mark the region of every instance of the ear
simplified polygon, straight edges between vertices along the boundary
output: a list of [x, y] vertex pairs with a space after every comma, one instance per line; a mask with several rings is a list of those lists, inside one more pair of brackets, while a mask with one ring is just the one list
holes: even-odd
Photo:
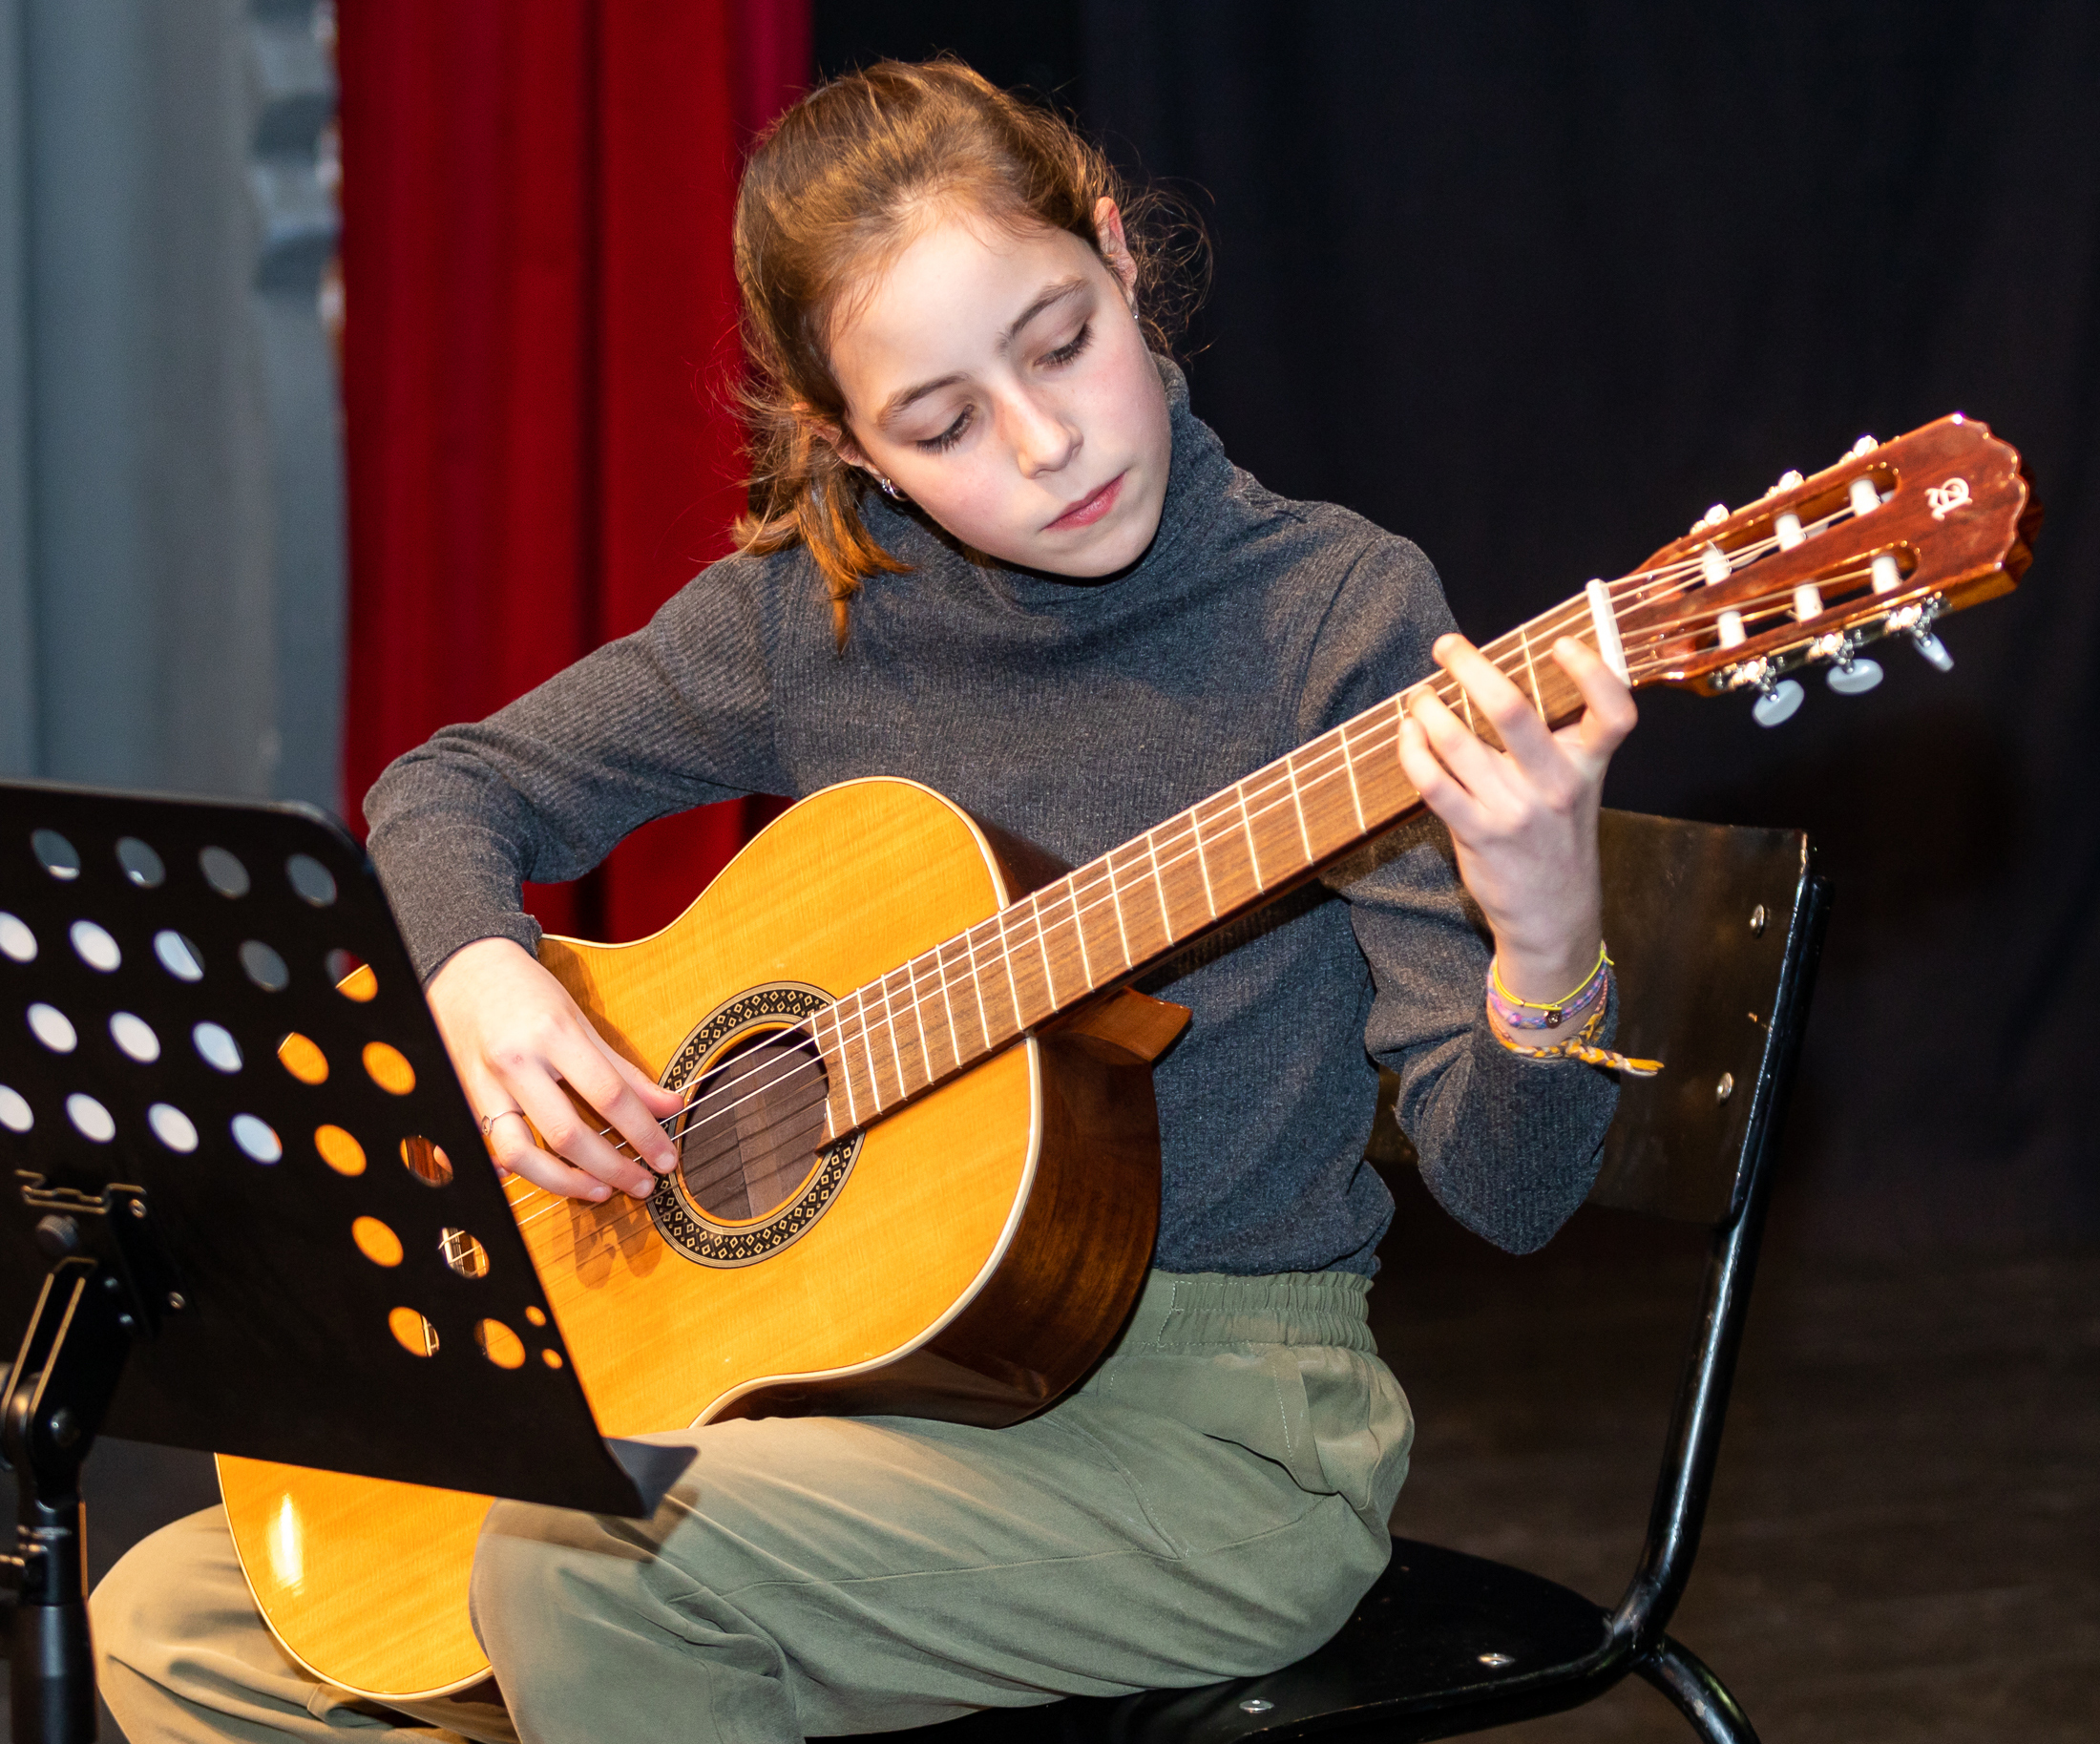
[[1135, 261], [1127, 245], [1122, 215], [1116, 201], [1110, 197], [1104, 196], [1098, 200], [1092, 213], [1093, 224], [1102, 258], [1123, 286], [1126, 297], [1133, 299], [1137, 270]]
[[796, 416], [809, 432], [833, 449], [844, 461], [850, 465], [872, 470], [866, 456], [852, 437], [850, 431], [840, 423], [818, 413], [805, 402], [797, 401], [792, 409]]

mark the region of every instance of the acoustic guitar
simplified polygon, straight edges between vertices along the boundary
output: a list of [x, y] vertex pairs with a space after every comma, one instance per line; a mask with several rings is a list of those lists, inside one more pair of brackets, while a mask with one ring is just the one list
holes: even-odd
[[[1097, 1361], [1134, 1302], [1154, 1243], [1160, 1156], [1149, 1066], [1188, 1015], [1126, 985], [1179, 946], [1335, 862], [1419, 804], [1396, 756], [1401, 715], [1418, 692], [1433, 689], [1492, 742], [1456, 684], [1438, 673], [1075, 871], [1065, 871], [913, 783], [865, 779], [821, 791], [780, 816], [662, 933], [621, 947], [548, 937], [540, 955], [612, 1045], [689, 1097], [674, 1126], [681, 1163], [647, 1200], [566, 1201], [514, 1178], [506, 1189], [580, 1381], [604, 1434], [625, 1437], [746, 1414], [904, 1412], [999, 1426], [1044, 1408]], [[1813, 478], [1791, 473], [1750, 507], [1713, 510], [1628, 576], [1588, 588], [1485, 649], [1550, 725], [1579, 712], [1577, 691], [1545, 651], [1563, 634], [1586, 641], [1630, 683], [1747, 694], [1769, 725], [1799, 703], [1794, 669], [1819, 665], [1839, 691], [1868, 688], [1880, 675], [1862, 646], [1899, 637], [1944, 667], [1937, 619], [2013, 587], [2039, 518], [2016, 451], [1957, 413], [1884, 445], [1868, 440]], [[467, 1615], [468, 1578], [487, 1498], [220, 1456], [219, 1473], [234, 1538], [257, 1603], [286, 1652], [320, 1677], [383, 1702], [454, 1691], [487, 1672]], [[275, 1574], [268, 1534], [288, 1509], [304, 1525], [300, 1579]]]

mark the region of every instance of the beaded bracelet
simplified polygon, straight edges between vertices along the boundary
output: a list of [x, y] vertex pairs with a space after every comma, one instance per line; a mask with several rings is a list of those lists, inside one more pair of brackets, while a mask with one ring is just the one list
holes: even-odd
[[[1492, 996], [1488, 1007], [1489, 1028], [1502, 1048], [1524, 1059], [1542, 1061], [1568, 1059], [1638, 1077], [1652, 1077], [1663, 1069], [1663, 1061], [1630, 1057], [1595, 1045], [1593, 1040], [1606, 1014], [1608, 1002], [1600, 998], [1578, 1033], [1551, 1046], [1535, 1048], [1519, 1041], [1504, 1022]], [[1600, 984], [1608, 986], [1607, 974]]]
[[[1513, 994], [1501, 980], [1498, 963], [1491, 957], [1487, 977], [1486, 997], [1489, 1007], [1507, 1028], [1518, 1031], [1555, 1030], [1603, 998], [1612, 961], [1603, 944], [1591, 972], [1578, 987], [1559, 1000], [1544, 1003], [1525, 1000]], [[1525, 1016], [1527, 1011], [1543, 1014], [1535, 1018]]]

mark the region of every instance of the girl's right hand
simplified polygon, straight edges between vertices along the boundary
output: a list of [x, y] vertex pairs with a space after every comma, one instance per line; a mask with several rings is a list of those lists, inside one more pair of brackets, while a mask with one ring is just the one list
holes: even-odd
[[[659, 1122], [677, 1113], [684, 1099], [657, 1085], [604, 1042], [560, 983], [517, 943], [506, 938], [488, 938], [467, 945], [448, 959], [427, 986], [427, 998], [472, 1110], [483, 1122], [497, 1166], [565, 1197], [603, 1202], [616, 1188], [644, 1199], [656, 1186], [650, 1170], [666, 1174], [676, 1164], [676, 1148]], [[606, 1136], [577, 1108], [564, 1085], [603, 1116], [612, 1132]], [[614, 1148], [614, 1137], [623, 1138], [648, 1167]], [[548, 1148], [534, 1145], [535, 1128]]]

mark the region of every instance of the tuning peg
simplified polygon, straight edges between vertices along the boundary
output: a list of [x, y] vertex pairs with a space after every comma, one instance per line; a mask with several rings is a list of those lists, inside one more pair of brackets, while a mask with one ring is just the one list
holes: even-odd
[[1951, 671], [1954, 663], [1951, 654], [1938, 636], [1927, 628], [1920, 627], [1909, 632], [1910, 639], [1918, 653], [1934, 668], [1943, 674]]
[[1826, 672], [1826, 683], [1831, 690], [1842, 696], [1859, 695], [1871, 690], [1882, 681], [1883, 672], [1879, 662], [1869, 658], [1852, 656], [1849, 651], [1840, 655], [1837, 662]]
[[1760, 726], [1768, 728], [1775, 727], [1792, 718], [1801, 704], [1805, 694], [1801, 685], [1792, 679], [1774, 681], [1768, 675], [1759, 685], [1760, 694], [1753, 705], [1753, 717]]
[[1853, 446], [1850, 452], [1850, 456], [1857, 457], [1874, 452], [1879, 446], [1878, 440], [1870, 434], [1862, 434]]

